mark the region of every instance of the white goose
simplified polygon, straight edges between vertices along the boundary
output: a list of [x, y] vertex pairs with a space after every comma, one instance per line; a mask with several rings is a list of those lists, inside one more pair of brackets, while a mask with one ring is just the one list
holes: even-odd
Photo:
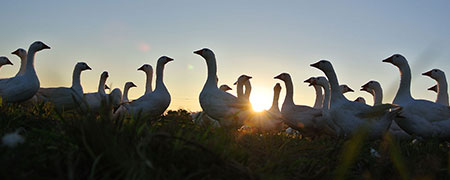
[[282, 73], [274, 78], [284, 81], [286, 88], [286, 96], [282, 105], [281, 112], [284, 122], [290, 127], [301, 132], [304, 136], [312, 136], [319, 135], [319, 132], [323, 130], [321, 122], [322, 111], [319, 109], [315, 109], [311, 107], [303, 105], [295, 105], [293, 99], [293, 85], [291, 77], [288, 73]]
[[86, 111], [88, 110], [95, 113], [99, 112], [103, 102], [103, 105], [105, 105], [104, 102], [105, 103], [107, 99], [107, 95], [105, 91], [105, 85], [106, 81], [109, 76], [108, 72], [107, 71], [103, 71], [100, 77], [100, 78], [97, 92], [93, 93], [88, 93], [84, 94], [84, 102], [86, 102], [87, 103], [83, 103], [83, 110]]
[[78, 62], [75, 66], [73, 71], [72, 82], [72, 86], [70, 87], [43, 88], [40, 88], [36, 94], [36, 98], [38, 102], [51, 102], [55, 107], [55, 109], [59, 111], [64, 110], [71, 110], [79, 107], [83, 101], [83, 89], [81, 85], [80, 80], [81, 72], [85, 70], [92, 70], [86, 63], [82, 62]]
[[164, 112], [169, 106], [171, 101], [171, 97], [163, 81], [163, 77], [165, 64], [173, 60], [171, 57], [163, 56], [158, 59], [156, 69], [156, 86], [154, 91], [150, 93], [144, 95], [128, 104], [124, 104], [116, 111], [115, 118], [121, 117], [124, 115], [129, 114], [133, 116], [131, 117], [138, 118], [154, 118], [159, 116], [164, 113]]
[[[216, 128], [220, 127], [220, 123], [216, 120], [212, 118], [206, 114], [202, 111], [201, 112], [193, 113], [192, 115], [193, 121], [195, 124], [207, 127], [210, 126], [214, 128]], [[233, 89], [224, 83], [223, 85], [221, 85], [219, 89], [225, 92]]]
[[341, 127], [337, 126], [339, 125], [333, 121], [333, 118], [330, 118], [329, 110], [329, 106], [331, 94], [330, 87], [328, 80], [325, 77], [321, 76], [320, 77], [316, 77], [311, 81], [312, 85], [315, 85], [320, 87], [324, 89], [324, 98], [322, 110], [322, 116], [324, 124], [327, 124], [324, 126], [324, 132], [328, 134], [333, 136], [337, 136], [343, 131]]
[[15, 51], [10, 54], [12, 54], [17, 55], [21, 60], [21, 64], [20, 68], [18, 72], [15, 76], [23, 75], [24, 74], [26, 70], [27, 58], [27, 51], [21, 48], [20, 48]]
[[124, 90], [123, 94], [122, 103], [126, 103], [130, 102], [128, 96], [129, 89], [133, 87], [138, 87], [132, 82], [126, 82], [124, 86]]
[[427, 76], [437, 81], [437, 98], [435, 102], [441, 104], [448, 106], [449, 106], [448, 87], [448, 86], [445, 74], [444, 72], [438, 69], [435, 69], [431, 70], [422, 74], [422, 75]]
[[139, 69], [138, 67], [138, 70], [144, 71], [146, 75], [146, 82], [145, 91], [144, 95], [151, 93], [153, 91], [152, 88], [153, 69], [153, 67], [152, 66], [148, 64], [146, 64], [142, 65]]
[[411, 70], [407, 61], [406, 58], [399, 54], [395, 54], [390, 57], [382, 61], [385, 62], [390, 63], [398, 67], [401, 75], [400, 86], [392, 103], [402, 106], [404, 108], [400, 113], [400, 117], [395, 119], [399, 126], [408, 133], [417, 135], [426, 138], [433, 137], [446, 138], [450, 138], [450, 107], [432, 102], [427, 100], [418, 100], [413, 98], [410, 91], [411, 83]]
[[[241, 106], [247, 110], [251, 110], [251, 106], [252, 107], [249, 99], [251, 91], [251, 85], [249, 81], [252, 77], [245, 75], [241, 75], [238, 79], [234, 84], [235, 85], [237, 85], [236, 89], [237, 93], [237, 97], [239, 102], [239, 106]], [[245, 94], [244, 91], [244, 85], [245, 87]]]
[[34, 64], [34, 59], [36, 52], [40, 51], [44, 49], [50, 49], [50, 47], [39, 41], [37, 41], [30, 45], [28, 52], [27, 58], [28, 62], [26, 66], [26, 70], [23, 75], [5, 79], [0, 79], [0, 95], [3, 99], [3, 101], [10, 102], [22, 102], [27, 100], [33, 97], [39, 89], [40, 83], [35, 71]]
[[13, 64], [7, 57], [1, 56], [0, 59], [0, 68], [4, 65], [9, 65], [7, 64], [12, 65], [13, 65]]
[[315, 77], [311, 77], [303, 82], [308, 83], [310, 84], [307, 86], [313, 86], [315, 90], [316, 95], [315, 102], [313, 108], [319, 109], [322, 108], [324, 99], [323, 100], [324, 96], [323, 98], [322, 88], [320, 86], [312, 84], [312, 83], [315, 79]]
[[[361, 91], [365, 91], [373, 95], [374, 106], [383, 104], [382, 103], [383, 97], [383, 91], [381, 86], [379, 82], [372, 80], [361, 86]], [[396, 122], [397, 121], [393, 121], [388, 131], [398, 139], [409, 139], [412, 137], [402, 129], [399, 126]]]
[[343, 84], [339, 86], [339, 88], [342, 94], [344, 94], [348, 92], [353, 92], [355, 91], [345, 84]]
[[214, 53], [210, 50], [206, 48], [193, 52], [203, 57], [206, 61], [208, 69], [208, 75], [207, 80], [200, 94], [199, 98], [200, 104], [204, 112], [213, 118], [219, 121], [222, 126], [227, 127], [234, 127], [238, 128], [242, 126], [244, 121], [246, 117], [245, 111], [242, 111], [239, 107], [235, 107], [238, 105], [238, 99], [234, 96], [226, 92], [221, 91], [217, 86], [217, 68], [216, 59]]
[[387, 131], [393, 119], [401, 108], [397, 108], [393, 111], [389, 111], [393, 105], [379, 106], [376, 108], [358, 102], [350, 101], [340, 92], [338, 80], [332, 65], [329, 61], [323, 60], [310, 65], [319, 69], [325, 73], [328, 78], [331, 88], [331, 92], [329, 116], [342, 130], [340, 135], [351, 135], [361, 128], [368, 128], [369, 138], [379, 138]]

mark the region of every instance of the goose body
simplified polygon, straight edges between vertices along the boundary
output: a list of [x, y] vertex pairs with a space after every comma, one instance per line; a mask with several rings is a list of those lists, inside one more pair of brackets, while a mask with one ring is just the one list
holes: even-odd
[[130, 102], [128, 97], [128, 93], [130, 89], [130, 88], [134, 87], [138, 87], [132, 82], [126, 82], [124, 86], [124, 90], [123, 94], [122, 103], [126, 103]]
[[316, 63], [310, 65], [319, 69], [325, 73], [328, 78], [331, 88], [330, 106], [328, 116], [340, 128], [338, 132], [340, 136], [352, 135], [360, 129], [363, 128], [367, 128], [370, 138], [380, 138], [388, 129], [393, 119], [397, 114], [400, 108], [390, 111], [391, 105], [383, 106], [379, 106], [378, 108], [374, 108], [365, 104], [348, 100], [340, 91], [336, 74], [330, 62], [325, 60], [322, 60]]
[[[220, 122], [212, 118], [206, 114], [202, 111], [201, 112], [193, 113], [192, 115], [194, 123], [200, 125], [207, 127], [210, 126], [214, 128], [216, 128], [220, 127]], [[224, 83], [223, 85], [221, 85], [219, 89], [225, 92], [233, 89]]]
[[437, 98], [435, 102], [444, 105], [449, 106], [448, 87], [448, 86], [445, 74], [444, 72], [438, 69], [435, 69], [431, 70], [422, 74], [422, 75], [427, 76], [437, 81], [437, 86], [436, 90], [437, 94]]
[[163, 81], [163, 76], [165, 64], [174, 60], [166, 56], [163, 56], [158, 59], [156, 69], [156, 85], [155, 90], [150, 93], [146, 94], [135, 100], [127, 104], [123, 104], [116, 113], [115, 116], [118, 117], [128, 114], [136, 118], [152, 118], [157, 117], [164, 113], [164, 112], [169, 106], [171, 101], [171, 97]]
[[21, 64], [20, 68], [18, 72], [15, 76], [23, 75], [24, 74], [26, 70], [27, 58], [27, 51], [21, 48], [20, 48], [15, 51], [10, 54], [12, 54], [17, 55], [21, 60]]
[[101, 74], [100, 78], [97, 92], [92, 93], [88, 93], [84, 94], [83, 110], [87, 111], [88, 107], [90, 111], [93, 112], [98, 112], [100, 109], [102, 105], [102, 101], [104, 106], [105, 104], [103, 103], [105, 103], [107, 99], [107, 95], [105, 91], [105, 85], [106, 81], [109, 76], [108, 72], [106, 71], [105, 71]]
[[33, 97], [39, 89], [40, 83], [35, 71], [34, 64], [34, 59], [36, 52], [45, 49], [50, 49], [50, 47], [39, 41], [32, 43], [29, 48], [27, 57], [28, 63], [27, 63], [25, 72], [23, 75], [4, 79], [0, 79], [0, 95], [3, 99], [3, 101], [8, 102], [23, 102]]
[[392, 103], [400, 105], [403, 109], [400, 113], [400, 116], [395, 119], [398, 125], [409, 134], [414, 134], [424, 138], [437, 137], [446, 139], [450, 138], [450, 107], [448, 106], [436, 103], [426, 100], [422, 100], [414, 99], [411, 95], [410, 89], [411, 83], [411, 70], [407, 61], [406, 58], [399, 54], [395, 54], [390, 57], [382, 61], [385, 62], [390, 63], [399, 68], [401, 75], [400, 86]]
[[80, 62], [75, 65], [73, 72], [72, 81], [72, 86], [70, 87], [43, 88], [40, 88], [36, 94], [36, 98], [38, 102], [51, 102], [55, 107], [55, 109], [59, 111], [64, 110], [71, 110], [76, 108], [80, 106], [83, 102], [83, 90], [80, 81], [81, 72], [85, 70], [92, 70], [85, 62]]
[[300, 131], [304, 135], [309, 136], [313, 136], [318, 135], [321, 130], [322, 124], [317, 122], [321, 122], [322, 111], [319, 109], [315, 109], [311, 107], [303, 105], [295, 105], [293, 101], [293, 85], [291, 77], [288, 73], [283, 73], [275, 77], [275, 79], [279, 79], [285, 82], [286, 90], [286, 96], [282, 105], [281, 112], [283, 120], [288, 126], [294, 129]]
[[13, 64], [7, 57], [1, 56], [0, 59], [0, 68], [4, 65], [13, 65]]
[[213, 118], [220, 122], [221, 126], [230, 127], [234, 127], [238, 128], [242, 126], [246, 117], [245, 111], [239, 108], [238, 103], [238, 98], [226, 92], [220, 90], [217, 86], [217, 68], [216, 59], [214, 53], [210, 50], [206, 48], [193, 52], [204, 58], [207, 64], [208, 69], [208, 73], [207, 80], [199, 96], [200, 104], [204, 112]]

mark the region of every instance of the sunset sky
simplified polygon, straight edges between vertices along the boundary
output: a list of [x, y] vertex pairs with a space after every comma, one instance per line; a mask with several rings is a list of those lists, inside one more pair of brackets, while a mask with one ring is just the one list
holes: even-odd
[[[268, 108], [272, 102], [273, 86], [279, 81], [272, 78], [282, 72], [290, 73], [294, 81], [294, 100], [296, 104], [312, 105], [315, 97], [313, 88], [302, 82], [312, 76], [325, 76], [322, 72], [308, 65], [325, 58], [332, 62], [341, 84], [346, 84], [358, 91], [345, 95], [352, 100], [361, 95], [372, 105], [372, 97], [367, 93], [359, 91], [360, 86], [371, 80], [380, 81], [385, 93], [384, 102], [391, 102], [399, 84], [399, 71], [392, 65], [380, 61], [395, 53], [403, 54], [410, 62], [413, 78], [412, 93], [414, 97], [435, 100], [436, 94], [425, 90], [434, 85], [435, 81], [419, 74], [436, 67], [450, 74], [450, 1], [270, 1], [83, 1], [70, 2], [56, 1], [2, 1], [1, 5], [0, 56], [7, 56], [15, 65], [0, 68], [0, 77], [5, 78], [16, 75], [21, 61], [10, 53], [20, 47], [27, 49], [33, 41], [41, 40], [53, 49], [38, 52], [35, 65], [42, 87], [70, 86], [73, 67], [79, 61], [85, 61], [93, 70], [82, 73], [82, 85], [86, 93], [96, 91], [100, 75], [105, 70], [111, 74], [106, 84], [123, 89], [125, 81], [133, 81], [138, 87], [130, 90], [130, 99], [138, 98], [144, 93], [145, 73], [136, 69], [146, 62], [155, 68], [157, 58], [166, 55], [176, 60], [166, 65], [164, 81], [172, 96], [171, 109], [182, 108], [193, 111], [200, 110], [198, 96], [206, 80], [206, 62], [199, 56], [192, 53], [207, 46], [215, 52], [218, 63], [219, 84], [232, 85], [241, 73], [252, 76], [252, 101]], [[279, 106], [284, 99], [284, 84]]]

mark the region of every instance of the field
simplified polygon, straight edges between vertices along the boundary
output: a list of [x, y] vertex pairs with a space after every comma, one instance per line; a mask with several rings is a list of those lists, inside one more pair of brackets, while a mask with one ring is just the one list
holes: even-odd
[[[90, 114], [72, 113], [55, 113], [49, 105], [26, 107], [18, 105], [3, 105], [0, 109], [0, 136], [10, 133], [21, 127], [25, 129], [21, 134], [26, 140], [14, 148], [0, 146], [0, 179], [172, 179], [449, 179], [450, 171], [449, 158], [450, 158], [448, 142], [436, 140], [397, 142], [387, 134], [383, 140], [371, 141], [366, 140], [363, 132], [347, 140], [322, 137], [312, 139], [284, 133], [266, 134], [225, 129], [214, 129], [193, 125], [189, 112], [184, 110], [168, 111], [165, 115], [153, 120], [143, 120], [125, 119], [115, 122], [107, 115], [96, 117]], [[373, 154], [370, 149], [375, 149], [379, 154]]]

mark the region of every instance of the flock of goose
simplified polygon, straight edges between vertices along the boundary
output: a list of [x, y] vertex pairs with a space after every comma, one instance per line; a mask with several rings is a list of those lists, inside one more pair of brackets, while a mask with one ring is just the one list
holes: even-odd
[[[302, 105], [296, 105], [293, 100], [294, 93], [294, 86], [291, 77], [288, 73], [282, 73], [274, 78], [284, 82], [286, 90], [286, 96], [280, 110], [278, 106], [278, 101], [281, 89], [281, 84], [277, 83], [274, 88], [273, 104], [269, 110], [259, 113], [253, 113], [249, 99], [251, 91], [250, 76], [241, 75], [236, 82], [237, 97], [227, 92], [232, 89], [226, 85], [218, 86], [217, 66], [215, 55], [210, 49], [205, 48], [194, 52], [205, 59], [208, 70], [207, 79], [200, 94], [199, 99], [203, 111], [192, 115], [196, 124], [238, 128], [246, 125], [264, 131], [281, 131], [286, 124], [291, 129], [299, 131], [303, 136], [312, 136], [327, 135], [339, 137], [344, 137], [353, 135], [361, 129], [366, 129], [370, 138], [374, 139], [382, 137], [388, 131], [398, 139], [407, 139], [417, 136], [423, 138], [439, 138], [448, 139], [450, 135], [450, 110], [447, 89], [446, 77], [443, 71], [435, 69], [422, 74], [437, 81], [437, 85], [428, 89], [438, 93], [436, 102], [414, 99], [411, 95], [411, 71], [406, 58], [398, 54], [393, 55], [383, 61], [399, 68], [401, 76], [400, 86], [392, 104], [382, 104], [383, 94], [381, 86], [377, 81], [371, 81], [361, 86], [361, 90], [373, 94], [374, 106], [366, 105], [364, 98], [359, 97], [354, 101], [348, 100], [343, 94], [354, 90], [344, 85], [339, 85], [338, 79], [332, 64], [326, 60], [322, 60], [310, 65], [324, 72], [326, 77], [312, 77], [304, 81], [316, 90], [316, 100], [313, 107]], [[138, 69], [144, 71], [147, 77], [144, 95], [133, 101], [128, 100], [128, 90], [136, 86], [133, 82], [127, 82], [124, 87], [124, 92], [117, 88], [113, 89], [109, 95], [104, 90], [108, 88], [105, 84], [109, 75], [106, 71], [101, 74], [97, 93], [85, 93], [80, 82], [81, 72], [92, 69], [84, 62], [80, 62], [75, 65], [71, 87], [41, 88], [34, 66], [35, 54], [40, 51], [51, 48], [38, 40], [29, 46], [28, 53], [23, 49], [19, 49], [11, 53], [21, 57], [21, 66], [19, 72], [13, 77], [0, 80], [0, 95], [4, 103], [37, 103], [48, 102], [54, 105], [56, 111], [80, 110], [84, 112], [103, 113], [110, 113], [115, 118], [129, 116], [137, 118], [157, 117], [164, 113], [170, 104], [171, 97], [163, 81], [164, 67], [172, 58], [163, 56], [158, 59], [156, 67], [156, 88], [152, 90], [153, 67], [147, 63]], [[0, 61], [0, 66], [12, 64], [7, 57], [1, 56]]]

